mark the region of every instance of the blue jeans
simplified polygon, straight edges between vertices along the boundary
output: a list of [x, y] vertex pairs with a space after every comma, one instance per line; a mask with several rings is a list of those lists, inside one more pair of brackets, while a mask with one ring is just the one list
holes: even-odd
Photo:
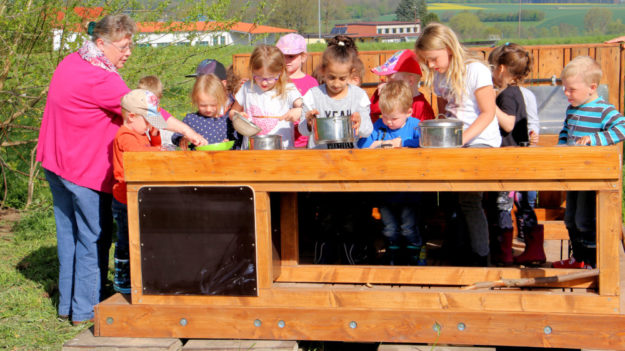
[[397, 244], [401, 238], [400, 235], [403, 236], [407, 244], [413, 244], [416, 246], [422, 246], [422, 241], [417, 224], [417, 213], [414, 206], [407, 204], [389, 204], [379, 207], [380, 212], [384, 226], [383, 233], [389, 243], [393, 244]]
[[108, 270], [108, 251], [110, 247], [112, 230], [111, 202], [112, 196], [108, 194], [77, 185], [48, 170], [44, 170], [52, 192], [57, 234], [57, 251], [59, 262], [59, 304], [58, 311], [59, 315], [71, 315], [72, 321], [85, 321], [94, 317], [93, 307], [100, 302], [102, 298], [103, 288]]
[[115, 245], [115, 249], [114, 256], [117, 259], [129, 259], [129, 243], [127, 205], [120, 202], [113, 198], [112, 203], [113, 218], [117, 224], [117, 241]]

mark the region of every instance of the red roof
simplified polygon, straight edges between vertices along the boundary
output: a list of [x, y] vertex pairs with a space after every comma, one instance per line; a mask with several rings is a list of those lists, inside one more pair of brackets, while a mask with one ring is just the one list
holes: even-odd
[[138, 22], [137, 25], [138, 31], [142, 33], [167, 32], [198, 32], [222, 30], [232, 31], [255, 34], [274, 33], [285, 33], [296, 32], [295, 30], [240, 22], [235, 23], [221, 22], [193, 22], [189, 23], [181, 22]]
[[[90, 8], [84, 7], [75, 7], [73, 10], [74, 13], [83, 19], [88, 20], [95, 20], [102, 16], [104, 9], [101, 7], [94, 7]], [[60, 10], [57, 14], [57, 19], [60, 23], [65, 17], [65, 12]]]

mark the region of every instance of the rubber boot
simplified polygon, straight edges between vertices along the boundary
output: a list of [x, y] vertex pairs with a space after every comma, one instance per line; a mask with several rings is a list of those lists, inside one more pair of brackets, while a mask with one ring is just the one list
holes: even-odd
[[492, 264], [497, 265], [509, 266], [513, 264], [512, 246], [513, 236], [513, 229], [502, 229], [497, 226], [491, 226], [490, 229], [491, 236], [490, 245], [491, 260]]
[[427, 254], [425, 246], [421, 246], [413, 244], [408, 244], [406, 248], [407, 261], [409, 265], [415, 266], [423, 266], [427, 265]]
[[525, 242], [526, 246], [524, 251], [521, 255], [514, 257], [514, 264], [521, 265], [531, 266], [544, 264], [546, 261], [546, 256], [544, 250], [544, 226], [541, 224], [536, 224], [532, 230], [526, 233]]
[[129, 260], [127, 259], [114, 259], [114, 291], [124, 294], [129, 294], [131, 293], [130, 269]]

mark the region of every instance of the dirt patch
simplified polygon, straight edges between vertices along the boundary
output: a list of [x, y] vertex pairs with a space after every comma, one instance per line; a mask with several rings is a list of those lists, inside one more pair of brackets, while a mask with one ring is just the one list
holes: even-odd
[[21, 217], [21, 212], [17, 210], [8, 208], [6, 209], [0, 209], [0, 238], [4, 237], [12, 231], [13, 226]]

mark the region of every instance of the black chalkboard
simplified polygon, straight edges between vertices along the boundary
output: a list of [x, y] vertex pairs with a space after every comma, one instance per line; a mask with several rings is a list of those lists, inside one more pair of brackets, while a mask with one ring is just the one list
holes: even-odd
[[257, 296], [254, 194], [252, 188], [236, 186], [185, 186], [167, 187], [154, 186], [139, 188], [138, 197], [139, 226], [141, 250], [141, 268], [144, 295], [211, 295], [234, 296]]

